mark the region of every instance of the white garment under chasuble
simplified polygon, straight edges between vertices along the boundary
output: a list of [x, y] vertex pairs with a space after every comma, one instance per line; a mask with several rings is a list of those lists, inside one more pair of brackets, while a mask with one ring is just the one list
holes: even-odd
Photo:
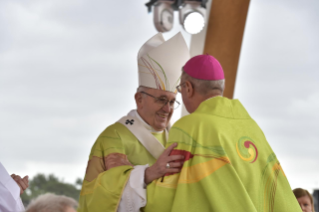
[[[146, 186], [144, 182], [145, 169], [149, 167], [147, 163], [147, 165], [141, 165], [135, 166], [131, 173], [130, 177], [126, 185], [122, 195], [121, 201], [118, 208], [118, 212], [139, 212], [141, 207], [145, 206], [147, 202], [146, 197]], [[125, 116], [118, 121], [120, 123], [127, 127], [150, 153], [153, 157], [157, 159], [162, 154], [165, 149], [163, 145], [156, 139], [152, 133], [157, 132], [141, 118], [136, 110], [131, 110], [127, 116]], [[167, 142], [168, 138], [168, 129], [164, 129], [166, 130], [161, 133], [165, 133]]]
[[[128, 128], [140, 142], [150, 153], [153, 157], [157, 159], [163, 152], [165, 149], [163, 145], [153, 136], [152, 132], [157, 132], [141, 118], [136, 110], [131, 110], [128, 115], [121, 118], [118, 122], [122, 124]], [[167, 129], [165, 129], [166, 139], [167, 141], [168, 137], [168, 134]]]

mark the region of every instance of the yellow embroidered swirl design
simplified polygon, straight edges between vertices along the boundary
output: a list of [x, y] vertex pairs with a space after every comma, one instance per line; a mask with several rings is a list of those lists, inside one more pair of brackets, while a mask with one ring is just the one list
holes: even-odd
[[258, 150], [255, 144], [252, 139], [246, 136], [241, 138], [240, 138], [236, 144], [236, 150], [238, 154], [241, 159], [247, 162], [253, 163], [257, 160], [258, 156]]

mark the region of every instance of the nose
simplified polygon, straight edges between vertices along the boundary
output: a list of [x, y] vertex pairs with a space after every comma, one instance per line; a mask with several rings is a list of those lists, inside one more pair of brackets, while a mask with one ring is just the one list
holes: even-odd
[[169, 113], [172, 109], [168, 101], [162, 108], [165, 112]]

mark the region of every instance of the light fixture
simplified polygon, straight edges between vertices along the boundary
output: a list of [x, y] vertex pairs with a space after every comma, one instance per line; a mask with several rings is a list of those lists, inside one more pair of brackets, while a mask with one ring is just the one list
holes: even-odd
[[154, 5], [154, 19], [153, 19], [155, 27], [159, 32], [166, 32], [171, 30], [173, 26], [174, 20], [174, 10], [172, 7], [173, 1], [166, 1], [158, 0]]
[[198, 33], [203, 29], [205, 25], [205, 21], [206, 9], [202, 6], [202, 2], [194, 0], [192, 1], [186, 1], [183, 3], [185, 4], [180, 7], [179, 11], [179, 15], [180, 23], [187, 32], [191, 34], [196, 34]]
[[148, 11], [151, 12], [152, 5], [154, 8], [154, 24], [157, 31], [162, 32], [166, 32], [171, 30], [173, 26], [174, 20], [174, 10], [179, 10], [179, 22], [188, 33], [192, 34], [196, 34], [200, 32], [204, 28], [205, 22], [206, 8], [206, 4], [208, 0], [151, 0], [145, 5], [148, 7]]

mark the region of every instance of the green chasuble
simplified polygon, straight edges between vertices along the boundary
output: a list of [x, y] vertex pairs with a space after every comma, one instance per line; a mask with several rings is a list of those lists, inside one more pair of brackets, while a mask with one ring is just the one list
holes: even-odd
[[[129, 166], [121, 166], [110, 169], [106, 171], [105, 160], [108, 155], [115, 153], [115, 155], [119, 155], [124, 159], [128, 159], [131, 164], [136, 165], [143, 165], [147, 164], [152, 165], [156, 160], [145, 148], [133, 134], [123, 125], [119, 123], [115, 123], [104, 130], [100, 135], [93, 146], [90, 154], [87, 168], [80, 195], [78, 212], [116, 212], [122, 195], [123, 190], [128, 180], [133, 167]], [[162, 133], [158, 133], [152, 134], [163, 144], [165, 144], [165, 131]]]
[[301, 212], [300, 206], [292, 192], [286, 176], [275, 154], [268, 143], [263, 133], [238, 100], [232, 100], [222, 97], [215, 97], [202, 102], [195, 112], [182, 118], [174, 124], [170, 131], [169, 139], [166, 147], [177, 141], [178, 145], [171, 154], [181, 154], [185, 156], [183, 168], [180, 173], [169, 175], [154, 181], [147, 188], [147, 206], [143, 209], [147, 212]]

